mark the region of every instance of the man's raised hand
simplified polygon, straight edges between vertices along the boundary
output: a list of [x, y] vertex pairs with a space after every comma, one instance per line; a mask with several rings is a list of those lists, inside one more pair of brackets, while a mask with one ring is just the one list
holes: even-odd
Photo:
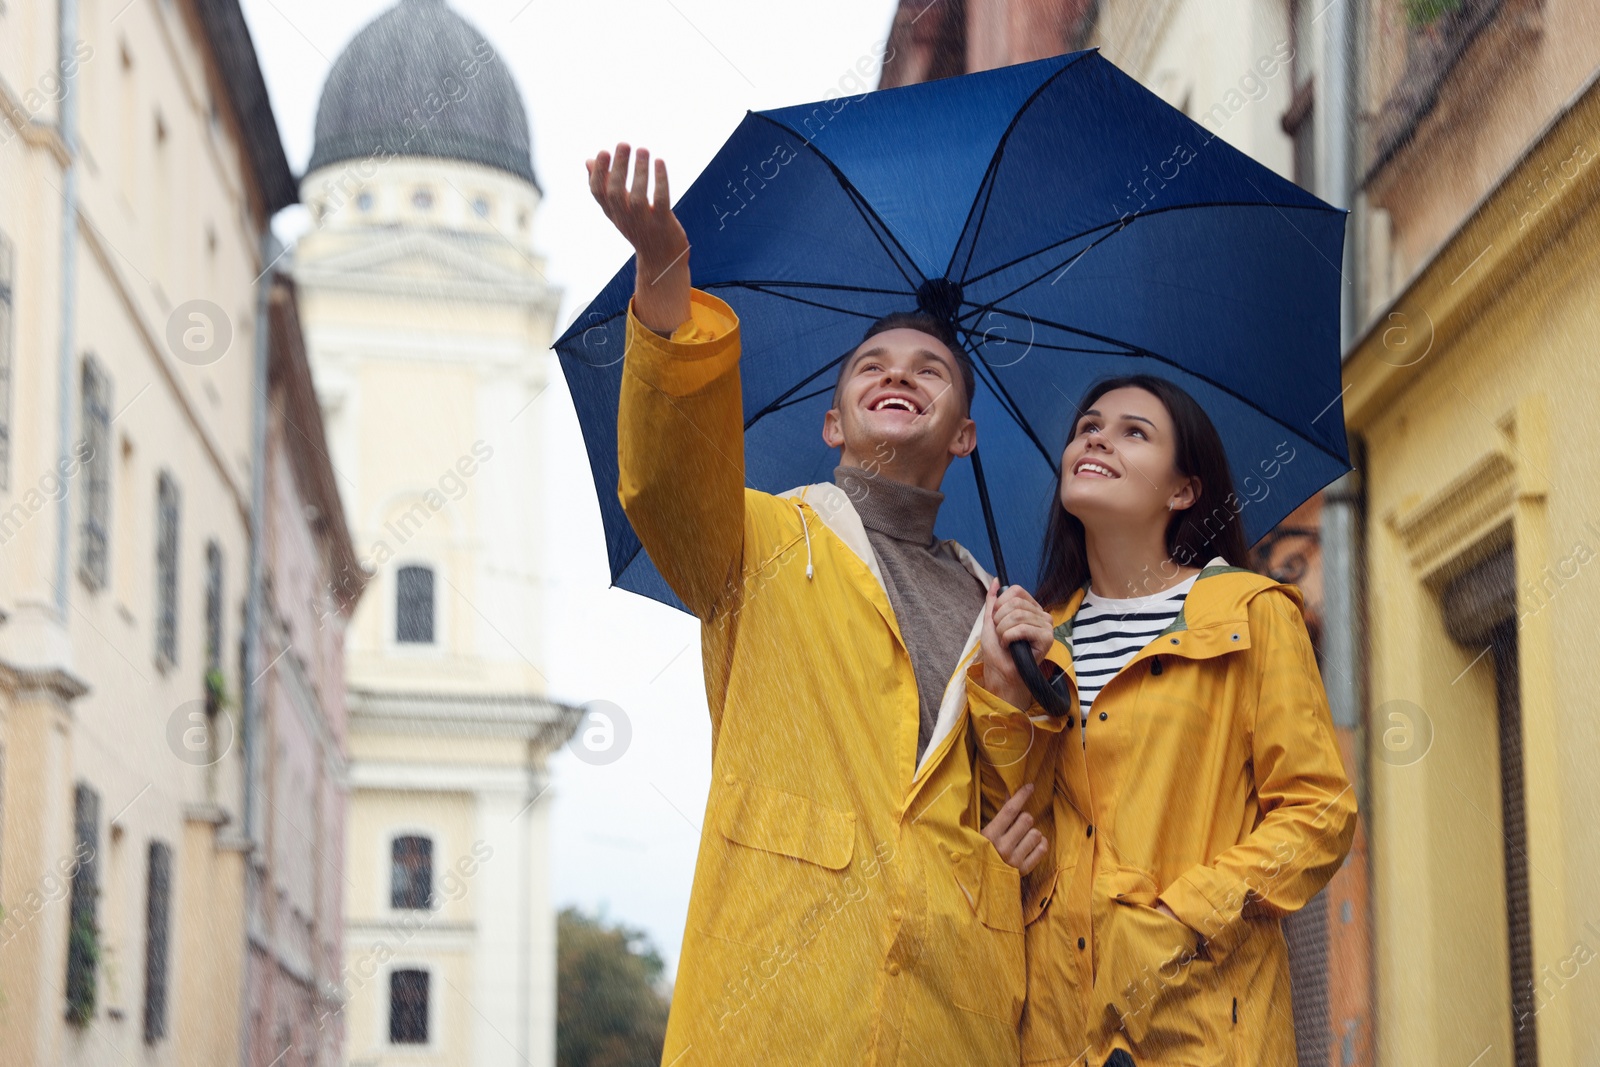
[[1022, 809], [1035, 789], [1032, 783], [1026, 783], [1000, 808], [993, 820], [981, 830], [982, 834], [992, 842], [1003, 859], [1026, 876], [1047, 854], [1049, 842], [1035, 826], [1033, 817]]
[[[690, 317], [690, 276], [688, 264], [689, 243], [683, 227], [672, 211], [666, 165], [660, 158], [655, 161], [655, 187], [653, 199], [649, 194], [650, 158], [648, 150], [642, 147], [634, 154], [627, 143], [618, 143], [614, 156], [603, 150], [586, 162], [591, 192], [605, 214], [636, 251], [636, 282], [633, 312], [648, 328], [667, 335]], [[630, 155], [634, 156], [632, 187], [627, 186]]]

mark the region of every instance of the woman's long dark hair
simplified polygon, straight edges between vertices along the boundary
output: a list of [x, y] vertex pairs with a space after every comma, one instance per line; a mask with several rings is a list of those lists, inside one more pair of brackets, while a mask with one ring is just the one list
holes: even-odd
[[[1175, 427], [1175, 466], [1182, 475], [1197, 477], [1202, 485], [1198, 500], [1187, 509], [1174, 511], [1166, 526], [1165, 540], [1168, 556], [1179, 566], [1201, 566], [1218, 554], [1233, 565], [1244, 566], [1247, 547], [1239, 514], [1242, 505], [1234, 491], [1226, 450], [1209, 416], [1185, 390], [1162, 378], [1141, 374], [1104, 379], [1090, 386], [1078, 406], [1068, 432], [1069, 442], [1081, 417], [1102, 395], [1118, 388], [1137, 387], [1154, 395], [1165, 407]], [[1089, 578], [1083, 523], [1061, 506], [1059, 482], [1052, 496], [1036, 598], [1045, 608], [1061, 607]]]

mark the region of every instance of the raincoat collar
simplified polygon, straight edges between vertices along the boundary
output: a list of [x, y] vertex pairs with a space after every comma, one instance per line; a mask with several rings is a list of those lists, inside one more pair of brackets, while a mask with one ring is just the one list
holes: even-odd
[[[804, 524], [806, 506], [861, 560], [875, 580], [875, 587], [865, 592], [884, 617], [902, 648], [906, 646], [888, 598], [882, 572], [861, 517], [845, 490], [833, 483], [814, 483], [778, 494], [779, 498], [795, 501]], [[917, 764], [907, 802], [914, 798], [917, 786], [948, 745], [966, 708], [966, 671], [979, 653], [982, 628], [982, 612], [974, 620], [956, 668], [946, 686], [934, 728], [921, 759]], [[967, 570], [987, 589], [993, 578], [965, 547], [954, 541], [948, 541], [949, 546]]]
[[[1250, 600], [1265, 588], [1284, 589], [1300, 607], [1303, 601], [1301, 591], [1292, 584], [1278, 582], [1251, 569], [1225, 563], [1209, 564], [1200, 571], [1176, 617], [1134, 657], [1130, 664], [1152, 655], [1169, 654], [1198, 659], [1250, 647], [1251, 639], [1248, 622]], [[1087, 580], [1067, 602], [1052, 613], [1056, 621], [1055, 635], [1060, 645], [1070, 650], [1072, 620], [1089, 587]]]

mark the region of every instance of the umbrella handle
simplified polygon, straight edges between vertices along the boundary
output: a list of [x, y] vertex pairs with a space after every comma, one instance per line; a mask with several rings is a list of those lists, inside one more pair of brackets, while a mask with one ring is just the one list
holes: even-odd
[[[1012, 657], [1021, 678], [1035, 699], [1050, 716], [1058, 718], [1071, 714], [1072, 710], [1064, 697], [1047, 681], [1035, 660], [1030, 646], [1026, 641], [1018, 640], [1009, 645]], [[996, 573], [1002, 586], [1009, 585], [1006, 566], [981, 461], [978, 451], [975, 447], [970, 456], [976, 485], [994, 558]]]
[[1041, 669], [1035, 661], [1031, 647], [1027, 641], [1019, 640], [1010, 644], [1010, 652], [1021, 678], [1046, 713], [1057, 718], [1068, 716], [1072, 710], [1066, 699], [1045, 678]]

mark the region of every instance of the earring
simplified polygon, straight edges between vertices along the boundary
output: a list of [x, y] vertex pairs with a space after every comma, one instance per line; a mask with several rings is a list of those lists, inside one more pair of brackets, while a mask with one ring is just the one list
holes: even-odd
[[1173, 509], [1173, 504], [1169, 501], [1167, 507], [1168, 511]]

